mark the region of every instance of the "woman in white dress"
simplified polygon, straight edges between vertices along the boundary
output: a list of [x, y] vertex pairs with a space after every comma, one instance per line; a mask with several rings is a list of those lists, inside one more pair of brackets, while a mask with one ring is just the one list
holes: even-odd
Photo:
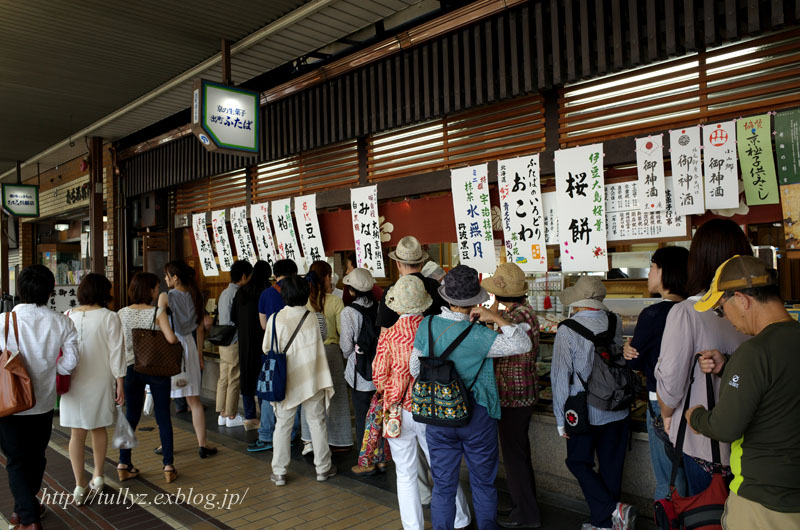
[[199, 397], [201, 389], [201, 371], [204, 365], [202, 350], [204, 339], [203, 317], [204, 313], [203, 299], [196, 282], [194, 269], [182, 261], [171, 261], [164, 266], [165, 280], [170, 292], [159, 295], [158, 307], [165, 309], [170, 316], [175, 334], [183, 347], [184, 355], [184, 371], [172, 378], [171, 398], [184, 397], [191, 410], [192, 420], [199, 446], [199, 456], [203, 458], [216, 454], [218, 449], [207, 447], [205, 414]]
[[87, 485], [84, 478], [85, 448], [87, 433], [91, 431], [94, 467], [93, 477], [87, 486], [95, 493], [101, 491], [104, 485], [103, 468], [107, 447], [107, 436], [106, 427], [114, 423], [115, 404], [123, 405], [124, 400], [123, 379], [126, 369], [123, 332], [119, 317], [107, 307], [112, 298], [110, 281], [104, 276], [92, 273], [87, 275], [80, 283], [77, 293], [79, 307], [66, 312], [78, 331], [79, 351], [79, 361], [71, 376], [69, 391], [62, 395], [60, 406], [60, 426], [72, 428], [69, 446], [70, 459], [75, 479], [74, 500], [76, 504], [81, 505], [85, 498]]

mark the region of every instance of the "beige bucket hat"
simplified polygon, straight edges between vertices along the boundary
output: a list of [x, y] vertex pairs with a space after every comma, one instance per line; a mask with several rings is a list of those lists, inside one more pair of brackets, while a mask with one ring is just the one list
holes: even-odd
[[398, 314], [417, 314], [422, 313], [430, 307], [432, 303], [432, 299], [429, 293], [426, 291], [424, 283], [417, 277], [413, 275], [405, 275], [400, 277], [397, 283], [390, 288], [386, 296], [386, 305], [390, 309]]
[[392, 260], [411, 265], [424, 263], [429, 257], [428, 253], [423, 251], [419, 240], [413, 236], [407, 236], [400, 239], [395, 250], [388, 253]]

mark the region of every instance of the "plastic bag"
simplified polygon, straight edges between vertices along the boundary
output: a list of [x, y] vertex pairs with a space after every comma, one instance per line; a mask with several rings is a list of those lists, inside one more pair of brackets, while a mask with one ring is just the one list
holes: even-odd
[[152, 414], [153, 408], [153, 403], [154, 405], [152, 394], [149, 385], [146, 385], [146, 395], [143, 407], [143, 413], [148, 416]]
[[117, 404], [117, 420], [112, 441], [112, 447], [115, 449], [132, 449], [137, 446], [138, 442], [136, 438], [135, 434], [124, 413], [121, 406]]

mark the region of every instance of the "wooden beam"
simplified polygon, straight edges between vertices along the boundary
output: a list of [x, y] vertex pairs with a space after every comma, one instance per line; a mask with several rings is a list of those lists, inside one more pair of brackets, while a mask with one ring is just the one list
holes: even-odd
[[230, 41], [222, 38], [221, 45], [221, 49], [222, 63], [221, 67], [222, 73], [222, 83], [226, 85], [231, 85], [231, 66]]
[[105, 275], [105, 266], [103, 252], [103, 169], [102, 138], [94, 136], [90, 138], [90, 208], [91, 272]]

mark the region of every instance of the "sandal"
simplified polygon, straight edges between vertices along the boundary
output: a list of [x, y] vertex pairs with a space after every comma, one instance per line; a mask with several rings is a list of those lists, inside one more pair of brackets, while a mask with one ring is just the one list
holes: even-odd
[[174, 481], [177, 477], [178, 473], [177, 474], [177, 469], [173, 466], [171, 464], [172, 469], [171, 470], [167, 470], [165, 465], [164, 474], [166, 483], [170, 483]]
[[135, 468], [132, 464], [128, 464], [126, 468], [122, 468], [118, 467], [117, 470], [119, 481], [125, 481], [138, 476], [139, 470]]

